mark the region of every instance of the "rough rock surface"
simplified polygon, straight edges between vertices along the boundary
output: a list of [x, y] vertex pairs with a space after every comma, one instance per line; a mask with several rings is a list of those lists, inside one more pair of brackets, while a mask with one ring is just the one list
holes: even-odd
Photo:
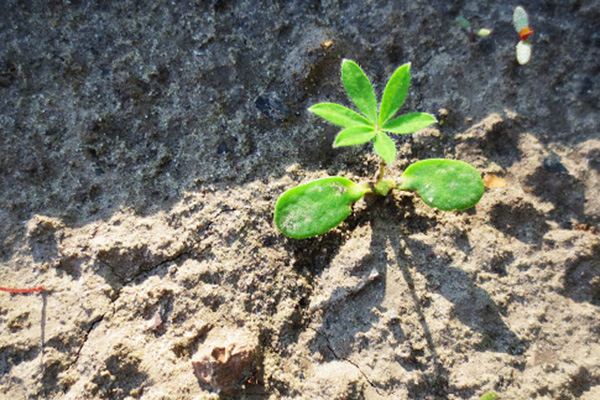
[[[5, 1], [0, 16], [0, 287], [47, 287], [46, 293], [14, 294], [0, 292], [0, 394], [9, 399], [355, 399], [475, 399], [492, 388], [504, 399], [600, 399], [600, 118], [600, 5], [597, 0], [530, 1], [525, 4], [534, 30], [532, 62], [520, 67], [515, 59], [516, 34], [510, 21], [515, 3], [441, 0], [393, 1], [298, 0], [282, 1]], [[342, 58], [355, 59], [368, 72], [379, 94], [394, 68], [411, 61], [413, 80], [403, 112], [432, 112], [441, 122], [418, 133], [395, 138], [400, 154], [386, 172], [393, 179], [415, 160], [439, 157], [461, 159], [505, 180], [507, 186], [488, 190], [476, 208], [460, 213], [435, 212], [411, 194], [393, 192], [385, 198], [360, 200], [350, 218], [323, 237], [299, 241], [285, 238], [272, 223], [273, 204], [282, 192], [302, 182], [334, 174], [365, 181], [374, 175], [380, 162], [368, 146], [332, 149], [336, 129], [305, 111], [321, 100], [350, 105], [338, 77]], [[204, 389], [193, 372], [192, 359], [220, 331], [232, 328], [256, 332], [260, 347], [259, 372], [246, 388], [233, 394]], [[473, 41], [454, 21], [458, 15], [493, 31], [489, 37]]]
[[196, 376], [203, 389], [219, 393], [234, 393], [244, 389], [247, 384], [252, 383], [254, 377], [258, 372], [260, 361], [260, 348], [258, 338], [255, 334], [242, 330], [229, 329], [216, 332], [211, 332], [210, 336], [204, 341], [192, 358], [192, 364]]

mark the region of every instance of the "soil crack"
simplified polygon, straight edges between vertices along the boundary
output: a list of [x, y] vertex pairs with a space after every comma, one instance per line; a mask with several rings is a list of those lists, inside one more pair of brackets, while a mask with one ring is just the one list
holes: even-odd
[[329, 339], [325, 334], [318, 331], [312, 328], [310, 328], [318, 335], [322, 337], [325, 341], [328, 349], [330, 350], [333, 355], [335, 359], [346, 362], [354, 366], [368, 383], [379, 395], [383, 395], [374, 383], [366, 373], [362, 370], [358, 364], [347, 358], [338, 355], [334, 349]]
[[[125, 286], [131, 282], [132, 282], [144, 274], [150, 274], [157, 269], [169, 263], [174, 262], [186, 256], [191, 256], [195, 248], [201, 243], [201, 239], [192, 237], [186, 240], [182, 248], [174, 254], [155, 264], [144, 268], [138, 268], [138, 272], [129, 277], [118, 274], [116, 268], [114, 268], [109, 264], [104, 261], [103, 263], [109, 266], [116, 276], [123, 281], [123, 286]], [[205, 232], [210, 228], [213, 223], [212, 221], [208, 221], [198, 228], [196, 234], [193, 236], [199, 236], [200, 232]], [[220, 215], [220, 212], [213, 217]], [[201, 253], [204, 249], [198, 252]]]
[[105, 313], [91, 321], [90, 327], [86, 330], [82, 344], [78, 348], [76, 353], [75, 358], [72, 362], [67, 365], [65, 369], [68, 370], [77, 363], [79, 359], [83, 348], [87, 342], [90, 334], [104, 319], [107, 313]]

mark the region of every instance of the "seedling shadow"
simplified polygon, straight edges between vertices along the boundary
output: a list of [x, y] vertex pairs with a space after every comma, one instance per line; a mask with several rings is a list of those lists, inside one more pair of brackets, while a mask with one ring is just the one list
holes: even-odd
[[[429, 302], [416, 287], [415, 274], [425, 275], [427, 282], [427, 290], [442, 295], [453, 304], [452, 316], [482, 336], [476, 347], [476, 351], [490, 351], [519, 355], [525, 351], [524, 345], [503, 321], [499, 309], [486, 291], [478, 287], [470, 274], [449, 265], [451, 261], [441, 258], [430, 259], [436, 253], [434, 248], [409, 236], [419, 230], [426, 232], [437, 226], [437, 219], [419, 215], [414, 210], [411, 199], [378, 198], [357, 220], [358, 226], [369, 224], [373, 227], [369, 251], [357, 264], [356, 272], [366, 279], [374, 268], [380, 276], [355, 292], [342, 287], [335, 290], [330, 298], [335, 300], [327, 308], [318, 311], [322, 313], [322, 321], [317, 327], [315, 337], [309, 346], [313, 352], [320, 353], [325, 361], [344, 360], [357, 366], [368, 381], [377, 389], [370, 379], [368, 370], [353, 359], [358, 354], [368, 354], [382, 343], [373, 343], [373, 338], [391, 336], [398, 344], [409, 348], [408, 354], [395, 359], [405, 371], [420, 370], [427, 374], [428, 386], [411, 388], [411, 394], [421, 391], [441, 396], [447, 395], [449, 372], [438, 356], [437, 346], [426, 318]], [[425, 351], [412, 345], [415, 335], [406, 324], [411, 314], [416, 315], [420, 328], [416, 328], [428, 347]], [[403, 280], [398, 293], [390, 293], [390, 288], [394, 288], [394, 275]], [[439, 285], [432, 276], [440, 276], [440, 269], [446, 269]], [[467, 243], [461, 243], [462, 249], [470, 250]], [[397, 299], [390, 302], [389, 295]]]
[[[392, 227], [386, 230], [386, 236], [381, 239], [388, 240], [395, 252], [396, 262], [411, 292], [415, 307], [424, 302], [418, 297], [412, 282], [413, 273], [417, 272], [427, 277], [427, 290], [440, 294], [453, 304], [453, 314], [460, 322], [476, 332], [480, 333], [483, 337], [477, 348], [481, 351], [491, 351], [507, 353], [515, 355], [523, 353], [524, 349], [521, 341], [502, 320], [500, 309], [494, 302], [486, 291], [477, 286], [473, 276], [459, 268], [450, 266], [452, 260], [445, 257], [436, 257], [436, 249], [408, 235], [404, 234], [403, 227]], [[471, 251], [467, 237], [461, 236], [455, 240], [457, 247], [468, 255]], [[437, 282], [436, 275], [439, 275], [440, 270], [444, 271], [444, 277]], [[505, 270], [505, 265], [497, 267]], [[409, 222], [404, 225], [411, 226]]]
[[[436, 252], [432, 247], [425, 245], [421, 242], [408, 238], [404, 238], [405, 245], [411, 250], [413, 257], [408, 257], [401, 253], [396, 253], [397, 263], [402, 271], [409, 287], [413, 292], [409, 278], [416, 272], [428, 276], [434, 276], [434, 270], [444, 269], [445, 277], [439, 286], [435, 283], [428, 282], [428, 289], [442, 295], [453, 304], [452, 316], [457, 318], [461, 323], [467, 326], [472, 330], [482, 335], [482, 338], [478, 345], [478, 351], [491, 351], [519, 355], [524, 352], [523, 344], [519, 339], [502, 320], [500, 308], [496, 305], [487, 292], [476, 285], [472, 276], [461, 269], [449, 266], [450, 261], [443, 258], [432, 257], [431, 262], [426, 259]], [[389, 239], [395, 249], [402, 248], [398, 237], [390, 235]]]
[[[286, 246], [288, 251], [291, 253], [295, 268], [303, 275], [315, 276], [322, 272], [325, 266], [329, 265], [335, 256], [339, 253], [340, 247], [344, 244], [346, 240], [343, 232], [335, 230], [318, 237], [300, 240], [289, 239]], [[355, 218], [351, 216], [346, 222], [350, 228], [357, 226]]]

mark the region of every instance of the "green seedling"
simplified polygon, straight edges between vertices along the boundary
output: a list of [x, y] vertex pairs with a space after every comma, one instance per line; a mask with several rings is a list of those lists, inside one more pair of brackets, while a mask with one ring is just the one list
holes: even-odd
[[468, 20], [461, 16], [458, 16], [455, 20], [458, 25], [462, 28], [466, 30], [470, 35], [471, 41], [474, 42], [476, 41], [476, 37], [485, 37], [489, 36], [492, 32], [491, 30], [486, 28], [474, 29]]
[[344, 221], [352, 213], [352, 204], [367, 194], [386, 195], [393, 189], [416, 192], [429, 206], [446, 211], [460, 211], [474, 206], [484, 193], [484, 186], [479, 172], [469, 164], [457, 160], [433, 159], [419, 161], [409, 166], [400, 177], [398, 183], [384, 178], [386, 164], [391, 164], [396, 156], [395, 143], [387, 134], [410, 134], [437, 122], [433, 115], [425, 113], [412, 113], [393, 118], [406, 99], [410, 82], [410, 64], [404, 64], [393, 73], [386, 86], [379, 107], [371, 83], [361, 68], [354, 61], [344, 60], [342, 64], [342, 82], [350, 98], [361, 113], [341, 105], [332, 103], [320, 103], [308, 109], [327, 121], [343, 128], [335, 138], [334, 147], [361, 145], [373, 141], [374, 150], [383, 160], [374, 181], [363, 183], [356, 183], [344, 177], [329, 177], [313, 181], [288, 190], [278, 198], [275, 208], [274, 218], [277, 226], [287, 236], [298, 239], [308, 238], [324, 234]]
[[532, 52], [532, 47], [528, 39], [534, 32], [529, 26], [528, 14], [521, 6], [517, 6], [514, 11], [513, 16], [513, 24], [517, 33], [519, 34], [520, 40], [516, 47], [516, 58], [520, 65], [525, 65], [530, 61]]
[[485, 393], [479, 400], [497, 400], [499, 399], [498, 394], [494, 391], [493, 390]]

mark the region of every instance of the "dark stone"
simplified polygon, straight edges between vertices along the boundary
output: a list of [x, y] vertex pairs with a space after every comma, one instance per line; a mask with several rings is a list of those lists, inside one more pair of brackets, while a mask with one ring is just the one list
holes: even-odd
[[230, 151], [226, 141], [223, 140], [219, 145], [217, 149], [217, 153], [219, 154], [223, 154], [228, 152]]
[[272, 120], [276, 122], [283, 122], [287, 117], [291, 115], [290, 109], [280, 100], [275, 96], [259, 95], [255, 101], [255, 105], [259, 111]]
[[242, 329], [226, 330], [211, 332], [208, 339], [200, 346], [192, 361], [194, 372], [201, 387], [206, 390], [227, 393], [233, 393], [241, 390], [249, 379], [256, 373], [260, 360], [260, 347], [257, 335]]
[[556, 173], [568, 173], [568, 171], [564, 165], [560, 162], [560, 160], [559, 156], [554, 153], [553, 152], [550, 156], [546, 157], [543, 161], [543, 167], [546, 171]]

